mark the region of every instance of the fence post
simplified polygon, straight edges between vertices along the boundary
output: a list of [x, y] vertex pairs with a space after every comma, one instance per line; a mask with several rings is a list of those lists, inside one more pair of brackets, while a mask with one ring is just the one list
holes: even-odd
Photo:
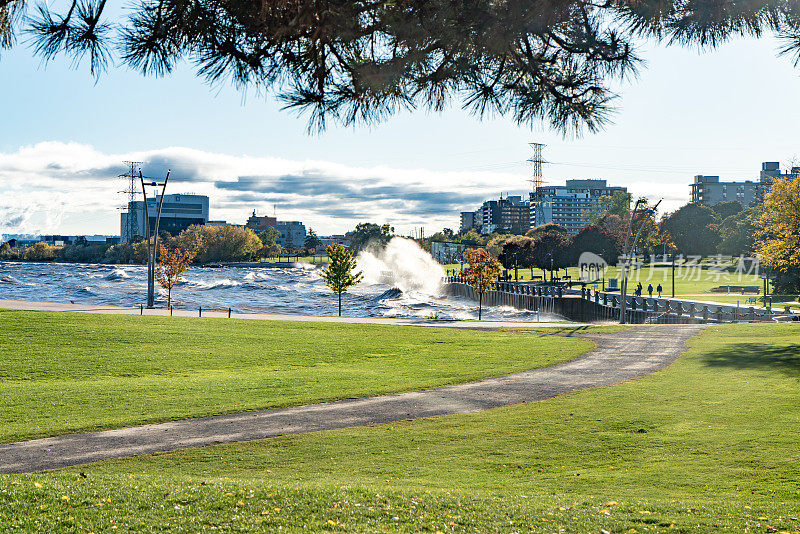
[[202, 306], [200, 306], [199, 309], [199, 315], [197, 316], [202, 317]]
[[140, 315], [143, 315], [143, 305], [140, 304]]
[[708, 321], [708, 306], [704, 306], [703, 309], [703, 321], [706, 322]]
[[231, 309], [229, 306], [228, 313], [228, 318], [231, 318]]
[[174, 306], [170, 305], [170, 316], [173, 316], [173, 307]]

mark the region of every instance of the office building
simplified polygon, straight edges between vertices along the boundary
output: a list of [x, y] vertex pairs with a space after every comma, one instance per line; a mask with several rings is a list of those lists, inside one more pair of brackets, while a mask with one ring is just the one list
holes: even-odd
[[473, 212], [461, 212], [460, 230], [464, 231], [473, 229], [483, 234], [489, 234], [493, 232], [515, 234], [523, 234], [530, 229], [530, 203], [521, 196], [508, 196], [497, 200], [488, 200], [483, 203], [482, 207]]
[[719, 176], [712, 176], [696, 175], [691, 186], [691, 202], [698, 203], [709, 207], [723, 201], [738, 201], [745, 207], [751, 206], [761, 201], [775, 179], [791, 177], [800, 174], [800, 167], [793, 167], [789, 173], [782, 173], [778, 162], [763, 162], [758, 181], [747, 180], [743, 181], [721, 181]]
[[283, 247], [290, 250], [296, 250], [304, 248], [305, 244], [306, 230], [304, 224], [298, 221], [277, 221], [275, 228], [280, 234], [276, 242]]
[[[195, 224], [204, 225], [209, 221], [209, 197], [204, 195], [186, 194], [165, 194], [161, 210], [161, 217], [159, 225], [159, 232], [167, 232], [172, 235], [176, 235], [190, 226]], [[156, 197], [147, 199], [147, 215], [144, 211], [144, 201], [135, 201], [129, 202], [127, 211], [121, 214], [121, 239], [123, 243], [130, 242], [135, 235], [143, 237], [154, 230], [161, 195]], [[149, 218], [150, 232], [146, 232], [146, 222]]]
[[298, 221], [278, 221], [275, 217], [263, 216], [257, 216], [255, 210], [249, 218], [245, 226], [252, 229], [257, 233], [265, 231], [272, 226], [279, 234], [276, 240], [278, 244], [287, 249], [292, 250], [302, 249], [305, 243], [306, 229], [303, 223]]
[[273, 227], [277, 224], [277, 220], [275, 217], [263, 216], [257, 216], [255, 209], [252, 215], [248, 219], [245, 226], [252, 229], [257, 233], [263, 232], [269, 227]]
[[565, 227], [570, 234], [575, 234], [588, 225], [587, 217], [592, 210], [596, 209], [601, 198], [611, 196], [616, 192], [628, 192], [626, 187], [608, 186], [606, 180], [592, 179], [575, 179], [566, 181], [565, 186], [539, 186], [530, 195], [531, 217], [531, 226], [539, 226], [550, 223]]

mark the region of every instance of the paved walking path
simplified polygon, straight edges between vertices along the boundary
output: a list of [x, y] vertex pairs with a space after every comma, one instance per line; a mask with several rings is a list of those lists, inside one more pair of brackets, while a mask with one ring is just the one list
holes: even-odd
[[450, 414], [464, 414], [512, 404], [542, 400], [567, 392], [593, 387], [609, 385], [636, 378], [666, 367], [685, 350], [684, 342], [702, 329], [702, 325], [640, 325], [619, 333], [586, 335], [597, 344], [597, 348], [576, 359], [555, 366], [464, 384], [406, 393], [271, 410], [256, 411], [176, 421], [115, 430], [68, 435], [0, 445], [0, 473], [16, 473], [37, 471], [93, 462], [98, 460], [229, 442], [253, 440], [281, 435], [359, 426]]

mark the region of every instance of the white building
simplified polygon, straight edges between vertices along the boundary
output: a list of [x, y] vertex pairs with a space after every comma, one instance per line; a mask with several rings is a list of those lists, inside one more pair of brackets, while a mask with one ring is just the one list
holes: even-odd
[[586, 219], [589, 212], [597, 206], [601, 197], [612, 196], [616, 191], [627, 192], [626, 187], [608, 186], [606, 180], [585, 179], [581, 180], [567, 180], [565, 186], [540, 186], [530, 194], [531, 204], [531, 227], [552, 223], [562, 226], [571, 234], [576, 234], [587, 225]]

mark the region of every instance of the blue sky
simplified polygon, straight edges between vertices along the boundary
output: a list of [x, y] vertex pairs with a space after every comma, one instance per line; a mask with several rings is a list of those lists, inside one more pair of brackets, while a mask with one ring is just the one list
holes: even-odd
[[123, 68], [113, 68], [96, 83], [85, 68], [72, 69], [63, 58], [45, 67], [22, 45], [0, 56], [0, 94], [6, 104], [0, 130], [0, 232], [119, 233], [120, 182], [113, 178], [122, 159], [153, 160], [152, 173], [173, 167], [174, 192], [198, 191], [211, 195], [212, 218], [241, 222], [256, 208], [260, 213], [277, 211], [279, 218], [305, 221], [320, 233], [343, 232], [360, 221], [391, 222], [401, 231], [424, 225], [428, 233], [446, 226], [457, 227], [459, 210], [475, 208], [481, 198], [495, 197], [501, 192], [522, 193], [528, 189], [528, 141], [546, 142], [545, 179], [554, 184], [569, 178], [604, 178], [639, 195], [665, 199], [663, 205], [672, 210], [688, 200], [689, 184], [694, 174], [718, 174], [730, 179], [756, 179], [761, 161], [787, 161], [800, 154], [794, 125], [800, 117], [800, 72], [785, 58], [777, 58], [775, 41], [741, 39], [708, 53], [676, 47], [645, 46], [641, 53], [647, 61], [638, 78], [616, 88], [621, 95], [614, 121], [604, 132], [568, 140], [542, 126], [520, 127], [504, 117], [480, 121], [455, 107], [439, 115], [421, 111], [400, 114], [375, 127], [331, 127], [322, 134], [307, 134], [305, 119], [284, 111], [269, 95], [242, 94], [227, 86], [209, 87], [185, 66], [166, 79], [144, 78]]

